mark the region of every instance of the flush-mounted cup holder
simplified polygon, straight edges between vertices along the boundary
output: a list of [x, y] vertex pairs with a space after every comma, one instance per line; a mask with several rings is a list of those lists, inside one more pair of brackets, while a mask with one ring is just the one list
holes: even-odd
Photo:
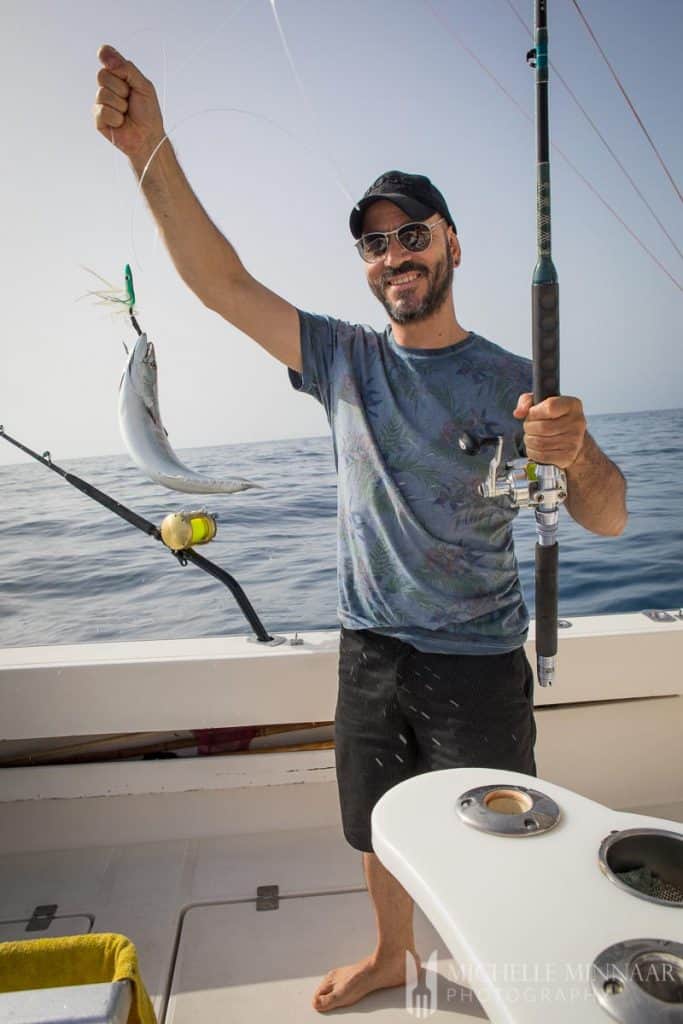
[[599, 850], [599, 866], [608, 879], [624, 891], [638, 898], [664, 906], [683, 908], [683, 833], [657, 829], [642, 828], [615, 831], [604, 839]]
[[681, 1021], [683, 1008], [683, 944], [661, 939], [634, 939], [615, 944], [602, 951], [591, 964], [591, 986], [599, 1004], [616, 1020], [625, 1024], [673, 1024]]
[[550, 797], [538, 791], [521, 786], [500, 784], [474, 788], [462, 794], [457, 800], [456, 809], [459, 816], [466, 824], [479, 830], [495, 835], [510, 837], [528, 836], [546, 832], [556, 825], [560, 817], [560, 808]]

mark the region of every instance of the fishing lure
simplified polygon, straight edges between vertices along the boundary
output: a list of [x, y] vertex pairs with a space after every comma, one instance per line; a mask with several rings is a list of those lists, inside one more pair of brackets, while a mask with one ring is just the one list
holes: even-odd
[[127, 264], [124, 273], [124, 290], [108, 281], [95, 271], [87, 267], [82, 268], [108, 287], [104, 289], [89, 290], [86, 294], [94, 297], [98, 300], [98, 304], [103, 304], [113, 306], [116, 313], [134, 315], [136, 301], [131, 267]]

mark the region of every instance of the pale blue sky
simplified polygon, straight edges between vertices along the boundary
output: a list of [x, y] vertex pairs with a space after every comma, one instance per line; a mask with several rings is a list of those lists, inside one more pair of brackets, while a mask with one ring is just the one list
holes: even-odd
[[[167, 127], [184, 120], [173, 138], [191, 183], [254, 275], [302, 308], [384, 326], [384, 311], [370, 295], [346, 225], [350, 206], [334, 175], [356, 199], [380, 172], [395, 167], [429, 174], [445, 194], [458, 226], [464, 257], [456, 278], [456, 305], [461, 323], [518, 353], [530, 354], [530, 279], [535, 256], [535, 148], [533, 128], [432, 14], [432, 6], [531, 114], [535, 79], [523, 60], [530, 40], [504, 0], [278, 0], [277, 8], [309, 100], [304, 103], [282, 49], [269, 0], [187, 3], [121, 0], [115, 5], [5, 0], [0, 17], [0, 57], [5, 77], [1, 174], [3, 360], [0, 381], [0, 422], [23, 441], [58, 458], [122, 451], [115, 402], [130, 326], [80, 296], [94, 285], [81, 264], [118, 281], [127, 261], [134, 267], [141, 323], [157, 346], [162, 414], [175, 448], [326, 433], [327, 426], [318, 404], [291, 391], [284, 368], [199, 304], [180, 281], [156, 236], [124, 157], [95, 133], [91, 117], [99, 43], [110, 41], [164, 90]], [[557, 156], [552, 157], [554, 257], [561, 282], [562, 391], [582, 397], [589, 414], [680, 406], [683, 377], [682, 295]], [[679, 0], [582, 0], [583, 8], [677, 180], [683, 182], [683, 141], [680, 130], [683, 5]], [[551, 55], [682, 248], [683, 210], [569, 1], [550, 0]], [[551, 135], [680, 282], [683, 264], [556, 80], [551, 91]], [[530, 23], [532, 0], [511, 0]], [[215, 107], [242, 108], [262, 117], [208, 111]], [[0, 463], [14, 460], [14, 449], [2, 445]]]

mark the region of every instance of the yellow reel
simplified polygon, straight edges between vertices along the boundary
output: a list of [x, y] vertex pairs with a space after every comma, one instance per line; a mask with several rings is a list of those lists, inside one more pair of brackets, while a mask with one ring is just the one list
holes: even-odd
[[162, 539], [165, 545], [174, 551], [179, 551], [210, 542], [216, 535], [217, 527], [215, 518], [202, 509], [197, 511], [172, 513], [166, 516], [161, 524], [160, 530]]

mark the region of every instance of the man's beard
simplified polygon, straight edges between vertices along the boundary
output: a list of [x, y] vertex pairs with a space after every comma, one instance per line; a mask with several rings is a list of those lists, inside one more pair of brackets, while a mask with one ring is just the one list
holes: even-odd
[[371, 291], [384, 307], [391, 320], [398, 324], [409, 324], [427, 319], [440, 309], [447, 299], [452, 287], [454, 262], [451, 251], [447, 249], [445, 257], [436, 265], [428, 278], [429, 287], [424, 298], [419, 304], [411, 306], [410, 300], [403, 298], [393, 301], [387, 298], [384, 289], [392, 279], [411, 271], [418, 272], [424, 276], [426, 272], [422, 265], [408, 261], [392, 272], [384, 274], [378, 284], [370, 283]]

